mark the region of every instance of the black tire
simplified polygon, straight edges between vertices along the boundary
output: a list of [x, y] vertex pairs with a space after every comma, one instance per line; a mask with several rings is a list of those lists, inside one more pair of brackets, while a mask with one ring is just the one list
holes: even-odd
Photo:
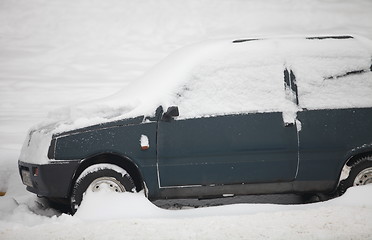
[[365, 185], [371, 183], [372, 183], [372, 156], [369, 156], [358, 159], [351, 167], [351, 171], [350, 169], [349, 175], [345, 180], [341, 181], [338, 189], [340, 194], [343, 194], [349, 188], [353, 186]]
[[308, 203], [313, 203], [327, 201], [335, 197], [335, 195], [331, 193], [306, 193], [301, 195], [302, 199], [302, 202], [307, 204]]
[[92, 188], [99, 189], [99, 182], [103, 182], [104, 184], [109, 185], [109, 189], [116, 192], [135, 192], [136, 188], [131, 176], [124, 170], [120, 168], [115, 165], [107, 164], [98, 164], [90, 166], [87, 170], [92, 169], [92, 171], [84, 171], [77, 180], [73, 188], [71, 196], [71, 213], [73, 214], [76, 212], [82, 201], [85, 193], [89, 187]]

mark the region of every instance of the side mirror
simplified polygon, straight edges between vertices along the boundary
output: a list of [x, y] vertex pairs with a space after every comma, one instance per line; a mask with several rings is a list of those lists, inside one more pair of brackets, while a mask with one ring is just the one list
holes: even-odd
[[167, 110], [163, 115], [163, 120], [168, 121], [169, 121], [174, 117], [180, 116], [179, 115], [179, 111], [177, 106], [172, 106], [167, 109]]

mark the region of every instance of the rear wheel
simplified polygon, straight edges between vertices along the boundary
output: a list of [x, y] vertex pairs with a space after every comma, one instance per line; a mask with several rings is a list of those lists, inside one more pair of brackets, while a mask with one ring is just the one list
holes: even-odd
[[349, 187], [356, 186], [364, 185], [372, 183], [372, 156], [369, 156], [361, 158], [352, 165], [351, 168], [349, 175], [345, 180], [341, 181], [339, 188], [339, 191], [341, 194], [345, 192]]
[[98, 192], [102, 191], [119, 192], [135, 192], [136, 188], [131, 176], [123, 169], [115, 165], [111, 164], [96, 164], [89, 167], [83, 171], [77, 180], [73, 188], [71, 198], [71, 210], [73, 214], [76, 212], [82, 201], [84, 196], [87, 191]]

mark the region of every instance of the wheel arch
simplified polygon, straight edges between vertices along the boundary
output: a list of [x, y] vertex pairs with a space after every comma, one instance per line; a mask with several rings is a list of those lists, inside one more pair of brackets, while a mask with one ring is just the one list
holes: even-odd
[[349, 167], [353, 166], [355, 163], [359, 161], [359, 159], [364, 158], [370, 156], [372, 156], [372, 149], [369, 150], [369, 151], [358, 153], [348, 158], [349, 159], [345, 162], [344, 166], [345, 165]]
[[137, 192], [144, 189], [144, 184], [142, 175], [138, 167], [130, 158], [122, 156], [118, 154], [112, 153], [102, 153], [84, 159], [81, 161], [74, 174], [70, 187], [70, 196], [72, 191], [72, 190], [76, 181], [82, 172], [87, 168], [95, 164], [106, 163], [117, 165], [117, 166], [122, 168], [127, 171], [132, 178], [136, 187]]
[[358, 149], [350, 152], [347, 159], [342, 166], [341, 170], [339, 174], [339, 179], [336, 189], [340, 187], [341, 182], [347, 178], [348, 178], [351, 168], [354, 165], [359, 161], [367, 157], [372, 156], [372, 148], [370, 144], [367, 149], [367, 147], [361, 148]]

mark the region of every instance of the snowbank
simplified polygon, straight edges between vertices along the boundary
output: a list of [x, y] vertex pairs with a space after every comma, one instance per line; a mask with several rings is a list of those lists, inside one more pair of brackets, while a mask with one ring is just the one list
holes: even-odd
[[81, 206], [75, 216], [60, 215], [58, 217], [45, 210], [35, 208], [34, 198], [22, 199], [16, 203], [11, 199], [0, 199], [0, 205], [8, 208], [0, 214], [0, 236], [4, 239], [27, 239], [31, 233], [41, 239], [49, 239], [56, 236], [60, 239], [120, 239], [124, 238], [129, 239], [188, 239], [192, 238], [205, 239], [236, 239], [240, 238], [247, 239], [300, 239], [370, 239], [372, 235], [371, 227], [372, 221], [372, 204], [369, 200], [372, 196], [372, 185], [350, 188], [341, 198], [320, 203], [300, 205], [250, 204], [240, 204], [193, 209], [175, 210], [160, 209], [148, 201], [142, 193], [135, 194], [125, 193], [113, 193], [109, 194], [93, 193], [85, 196]]
[[159, 208], [153, 204], [144, 196], [143, 192], [137, 193], [96, 193], [90, 192], [86, 194], [80, 207], [74, 216], [81, 219], [99, 221], [113, 219], [153, 218], [177, 218], [223, 216], [234, 216], [256, 214], [267, 212], [279, 212], [291, 210], [301, 210], [319, 208], [330, 206], [338, 206], [364, 208], [372, 214], [372, 203], [370, 200], [372, 196], [372, 184], [359, 187], [354, 187], [350, 189], [341, 197], [325, 202], [311, 204], [295, 205], [258, 204], [235, 204], [231, 205], [179, 210], [168, 210]]

